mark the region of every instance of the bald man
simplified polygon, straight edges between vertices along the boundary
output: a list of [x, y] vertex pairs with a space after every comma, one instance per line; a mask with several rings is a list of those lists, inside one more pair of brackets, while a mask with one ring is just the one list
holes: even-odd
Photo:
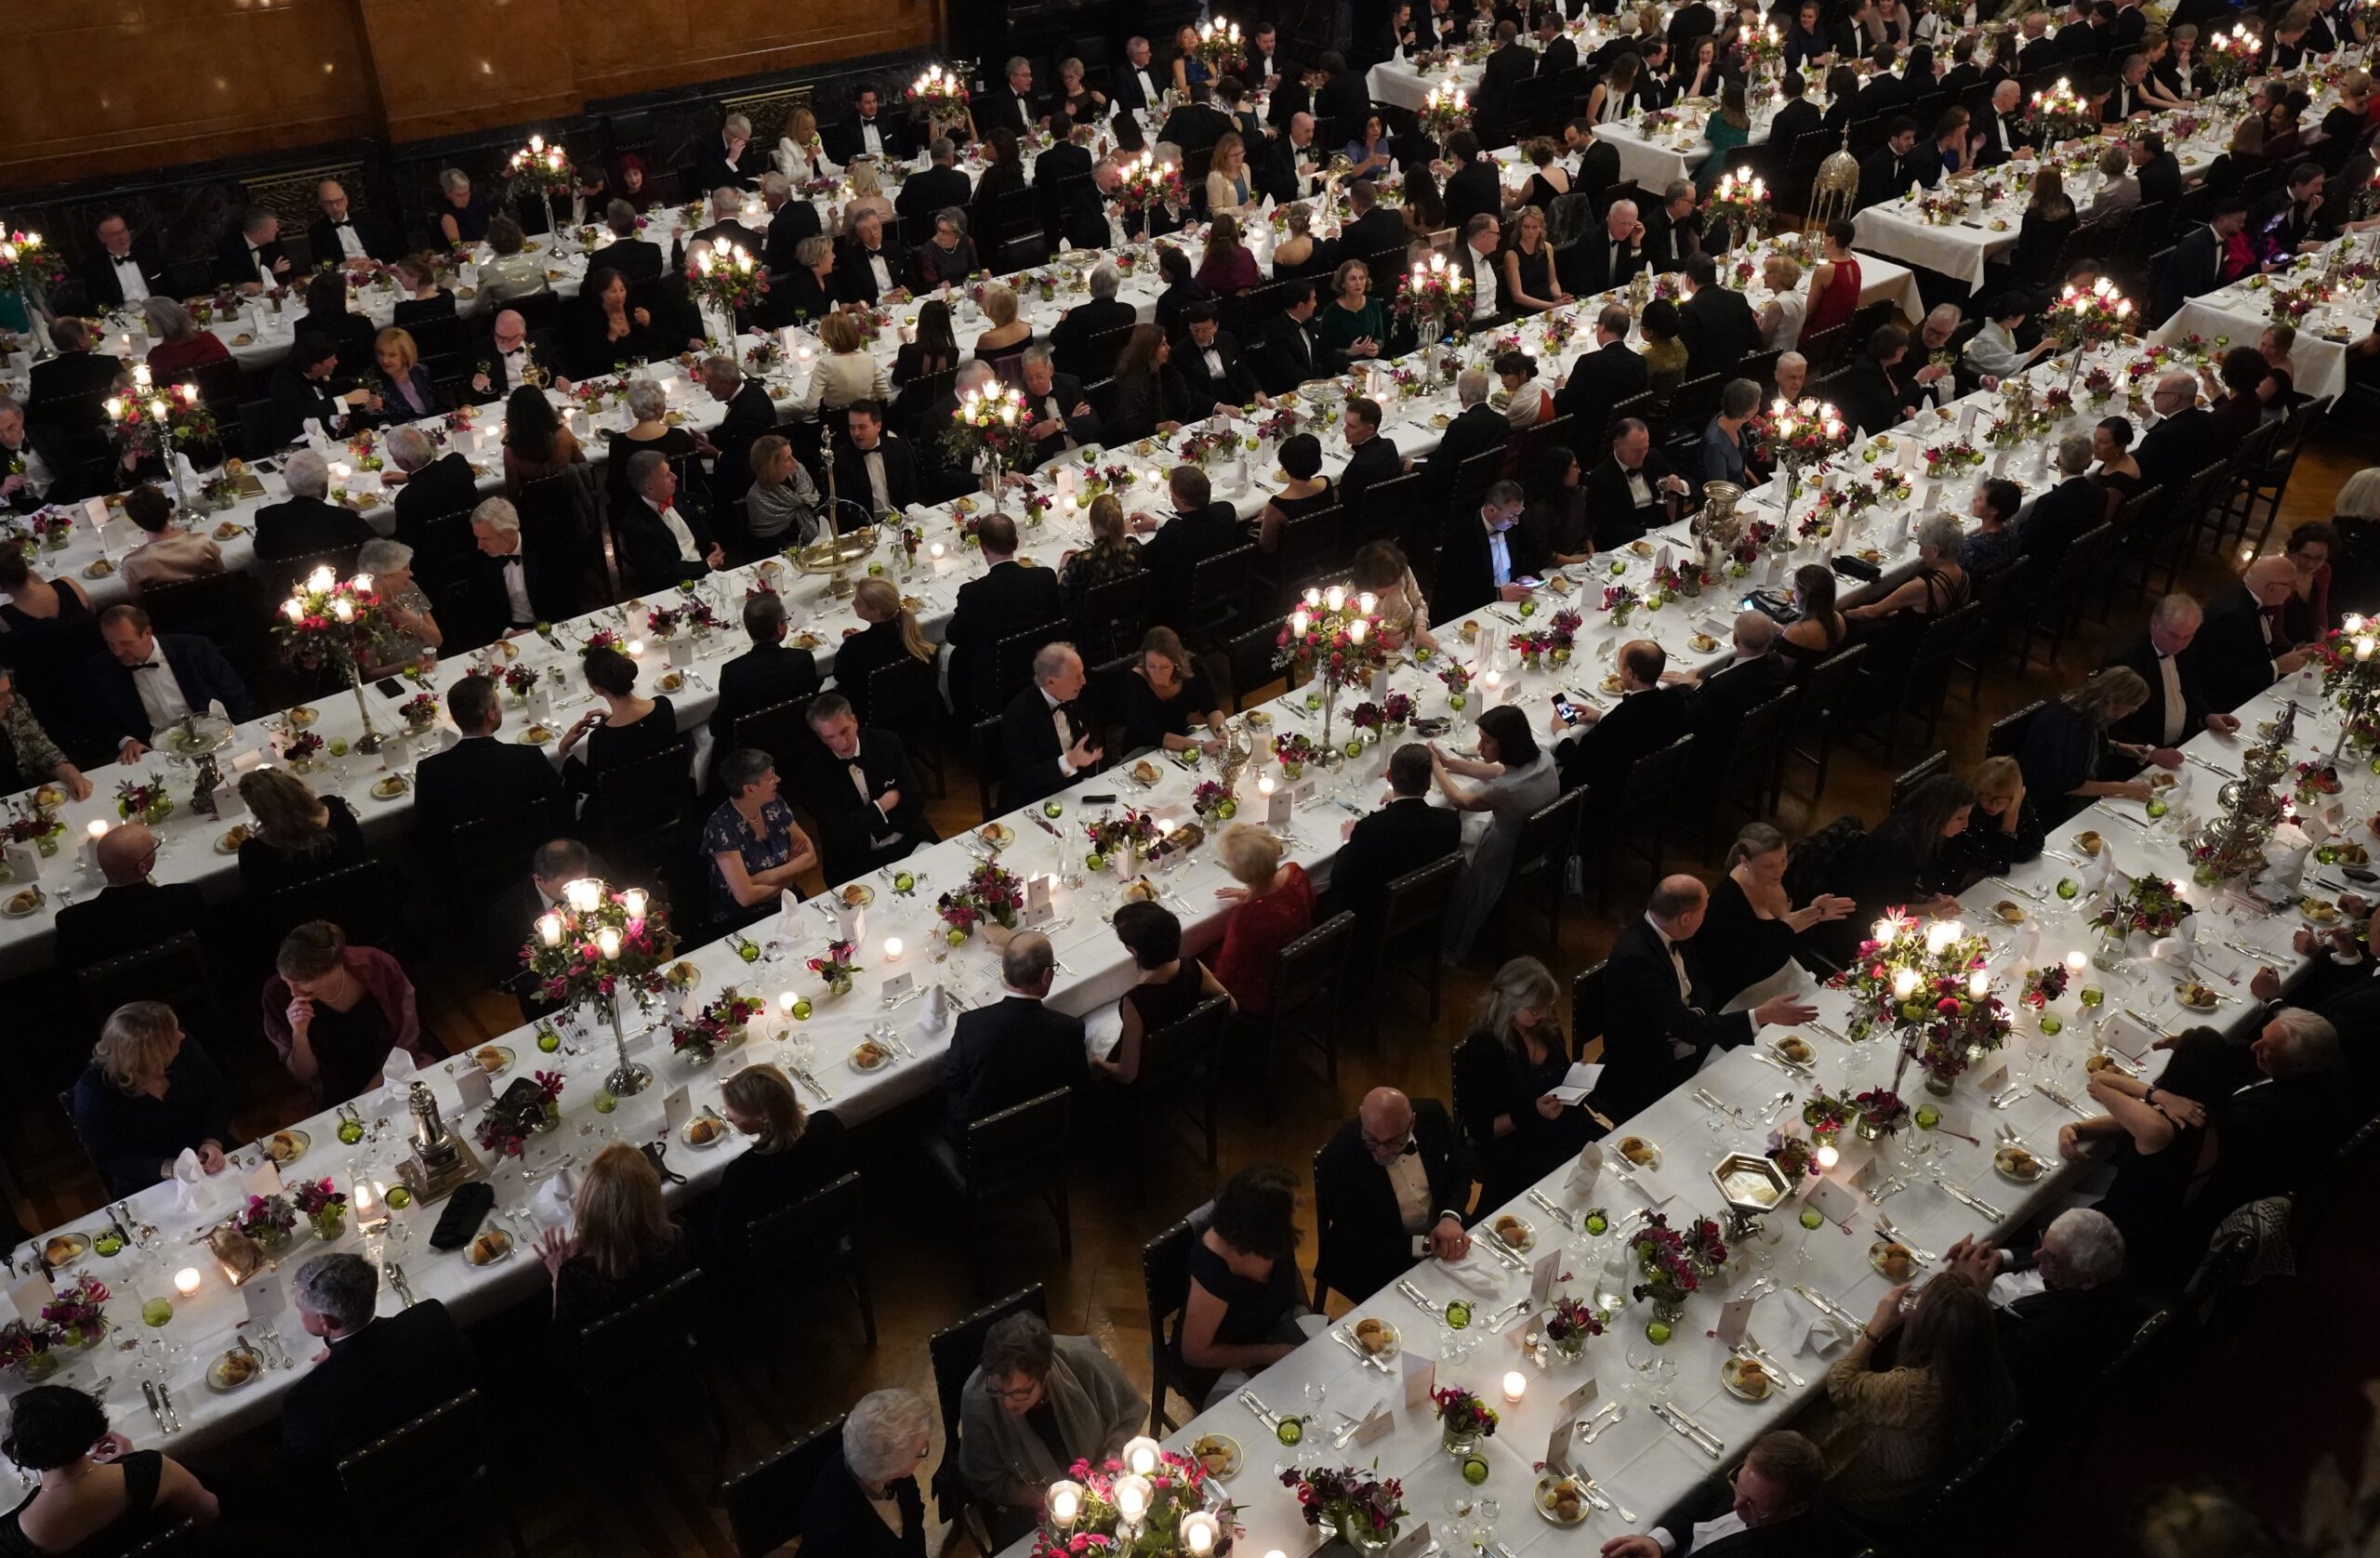
[[149, 826], [129, 822], [104, 835], [97, 846], [99, 865], [106, 885], [96, 896], [63, 906], [56, 914], [56, 958], [61, 969], [75, 970], [124, 954], [145, 949], [179, 931], [199, 930], [208, 911], [202, 891], [193, 884], [157, 885], [149, 878], [157, 854], [157, 840]]
[[375, 216], [357, 211], [340, 182], [326, 178], [318, 185], [316, 196], [320, 215], [308, 226], [308, 237], [312, 263], [317, 267], [333, 264], [366, 271], [380, 263], [391, 263], [403, 256], [403, 244], [394, 228]]
[[945, 1095], [946, 1127], [954, 1147], [962, 1142], [969, 1124], [1062, 1088], [1080, 1088], [1087, 1080], [1089, 1069], [1083, 1021], [1051, 1010], [1044, 1004], [1054, 982], [1055, 954], [1049, 938], [1030, 931], [1012, 936], [1001, 955], [1002, 999], [960, 1014], [949, 1048], [938, 1063], [937, 1076]]
[[2293, 675], [2307, 662], [2307, 649], [2288, 643], [2280, 632], [2276, 614], [2294, 591], [2294, 567], [2285, 556], [2269, 555], [2252, 562], [2241, 583], [2223, 591], [2207, 606], [2202, 623], [2185, 654], [2185, 672], [2195, 669], [2195, 680], [2210, 711], [2233, 712], [2281, 678]]
[[1316, 1288], [1332, 1288], [1358, 1301], [1393, 1282], [1421, 1259], [1461, 1260], [1470, 1246], [1464, 1224], [1473, 1192], [1472, 1170], [1445, 1107], [1434, 1099], [1411, 1100], [1395, 1089], [1382, 1086], [1365, 1095], [1355, 1117], [1342, 1126], [1315, 1159], [1317, 1227]]

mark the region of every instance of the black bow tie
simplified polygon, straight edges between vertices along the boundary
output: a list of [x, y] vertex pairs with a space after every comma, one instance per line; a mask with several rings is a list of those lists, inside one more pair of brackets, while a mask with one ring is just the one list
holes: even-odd
[[876, 121], [872, 118], [863, 118], [858, 122], [863, 130], [875, 127]]
[[338, 218], [333, 222], [334, 228], [351, 228], [353, 224], [350, 218]]
[[152, 659], [129, 667], [137, 671], [160, 668], [157, 661]]
[[118, 266], [137, 266], [138, 262], [137, 257], [128, 254], [124, 256], [112, 257], [112, 262]]

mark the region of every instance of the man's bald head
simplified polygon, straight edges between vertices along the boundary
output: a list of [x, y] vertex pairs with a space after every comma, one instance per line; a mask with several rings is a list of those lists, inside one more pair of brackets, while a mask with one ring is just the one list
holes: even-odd
[[1756, 657], [1766, 653], [1772, 648], [1778, 630], [1774, 619], [1761, 611], [1746, 609], [1734, 621], [1733, 640], [1739, 656]]
[[2295, 567], [2284, 555], [2262, 556], [2248, 567], [2243, 580], [2259, 603], [2268, 606], [2281, 604], [2294, 592]]
[[103, 835], [96, 846], [97, 858], [105, 879], [112, 885], [128, 885], [145, 879], [154, 860], [157, 847], [155, 837], [147, 825], [130, 821]]
[[1378, 1162], [1386, 1163], [1400, 1155], [1412, 1131], [1415, 1114], [1408, 1095], [1394, 1088], [1382, 1087], [1369, 1090], [1359, 1104], [1358, 1122], [1367, 1150]]

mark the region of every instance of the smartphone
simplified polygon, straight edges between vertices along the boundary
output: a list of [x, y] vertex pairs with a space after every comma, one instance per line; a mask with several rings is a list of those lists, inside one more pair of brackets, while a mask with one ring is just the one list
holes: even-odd
[[1115, 805], [1117, 799], [1116, 793], [1086, 793], [1079, 798], [1079, 804], [1086, 806]]
[[394, 677], [388, 677], [380, 680], [375, 683], [376, 689], [387, 696], [393, 698], [403, 696], [403, 689], [400, 681]]
[[1578, 711], [1567, 695], [1558, 693], [1554, 698], [1554, 710], [1567, 725], [1577, 725], [1579, 718]]

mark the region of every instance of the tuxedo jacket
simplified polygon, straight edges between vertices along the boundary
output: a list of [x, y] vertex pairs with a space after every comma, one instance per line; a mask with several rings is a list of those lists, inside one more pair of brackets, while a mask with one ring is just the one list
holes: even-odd
[[1338, 482], [1342, 512], [1351, 515], [1360, 514], [1363, 499], [1372, 485], [1403, 474], [1403, 462], [1395, 444], [1384, 434], [1377, 434], [1352, 452]]
[[[83, 274], [91, 300], [103, 310], [120, 307], [124, 302], [124, 289], [113, 258], [101, 248]], [[144, 233], [134, 236], [128, 257], [134, 262], [151, 295], [167, 293], [167, 266], [156, 239]]]
[[[20, 486], [14, 495], [0, 501], [0, 512], [31, 513], [47, 505], [75, 501], [78, 497], [77, 467], [66, 454], [67, 433], [54, 424], [28, 421], [24, 426], [23, 442], [46, 469], [51, 485], [37, 498], [30, 486]], [[24, 451], [0, 451], [0, 476], [5, 476], [7, 464]]]
[[714, 542], [711, 528], [696, 505], [685, 501], [672, 504], [693, 538], [697, 561], [685, 562], [676, 541], [658, 513], [641, 498], [624, 508], [615, 516], [631, 585], [641, 593], [654, 593], [680, 583], [701, 579], [710, 571], [705, 558]]
[[1223, 367], [1220, 377], [1210, 373], [1203, 351], [1185, 333], [1173, 343], [1171, 363], [1180, 373], [1194, 404], [1223, 403], [1236, 406], [1250, 404], [1259, 390], [1250, 363], [1244, 358], [1238, 341], [1227, 331], [1218, 327], [1211, 348]]
[[[1493, 575], [1492, 548], [1487, 529], [1476, 512], [1449, 515], [1435, 588], [1435, 606], [1448, 621], [1494, 603], [1498, 593]], [[1536, 555], [1528, 535], [1518, 524], [1504, 532], [1512, 580], [1541, 574], [1545, 560]]]
[[1805, 99], [1792, 99], [1779, 108], [1770, 124], [1770, 144], [1781, 149], [1782, 154], [1789, 155], [1801, 135], [1819, 128], [1821, 112]]
[[1484, 213], [1495, 213], [1501, 210], [1501, 191], [1496, 165], [1483, 160], [1473, 160], [1447, 179], [1444, 191], [1448, 225], [1460, 231], [1473, 216]]
[[1165, 519], [1157, 531], [1143, 541], [1142, 562], [1152, 576], [1152, 622], [1184, 630], [1189, 626], [1186, 612], [1197, 564], [1243, 544], [1245, 537], [1233, 505], [1217, 499], [1197, 515], [1177, 512]]
[[[1059, 763], [1074, 743], [1060, 744], [1054, 716], [1038, 685], [1029, 685], [1010, 700], [1002, 713], [1000, 729], [1004, 782], [999, 805], [1011, 810], [1034, 804], [1061, 790], [1071, 781]], [[1090, 714], [1078, 702], [1062, 706], [1076, 742], [1092, 730]]]
[[752, 188], [769, 168], [768, 153], [757, 138], [747, 142], [740, 154], [731, 158], [723, 136], [707, 137], [690, 172], [690, 188], [686, 192], [690, 199], [725, 186], [741, 190]]
[[765, 256], [765, 242], [760, 234], [733, 219], [725, 219], [680, 235], [673, 251], [673, 267], [681, 272], [686, 269], [688, 253], [696, 245], [712, 244], [724, 237], [733, 247], [740, 247], [758, 260]]
[[1342, 372], [1346, 362], [1343, 354], [1321, 342], [1316, 324], [1318, 315], [1311, 315], [1302, 324], [1283, 312], [1267, 323], [1256, 359], [1259, 382], [1268, 393], [1278, 394], [1295, 389], [1300, 383]]
[[[834, 162], [844, 165], [866, 152], [862, 121], [854, 114], [822, 131], [822, 142]], [[905, 159], [915, 154], [906, 120], [880, 111], [874, 122], [888, 159]]]
[[2184, 656], [2185, 667], [2194, 670], [2208, 708], [2224, 711], [2233, 710], [2270, 686], [2274, 679], [2273, 659], [2293, 646], [2266, 638], [2262, 611], [2243, 583], [2228, 588], [2206, 606], [2201, 627]]
[[778, 642], [758, 644], [721, 666], [718, 671], [719, 698], [710, 721], [714, 733], [725, 734], [741, 716], [813, 695], [822, 686], [813, 654], [808, 650]]
[[1114, 362], [1093, 362], [1090, 356], [1091, 337], [1133, 325], [1139, 318], [1132, 305], [1117, 300], [1093, 298], [1072, 307], [1051, 328], [1049, 338], [1057, 369], [1090, 383], [1111, 376]]
[[512, 624], [509, 594], [504, 581], [506, 560], [477, 553], [471, 563], [470, 604], [456, 636], [463, 640], [459, 647], [478, 647], [492, 641], [512, 627], [562, 622], [579, 614], [587, 606], [575, 568], [568, 559], [553, 555], [524, 533], [521, 549], [522, 585], [532, 611], [532, 623]]
[[[1640, 219], [1646, 231], [1642, 247], [1646, 263], [1659, 273], [1680, 271], [1687, 257], [1705, 249], [1705, 235], [1693, 212], [1686, 219], [1674, 222], [1659, 204], [1652, 204], [1640, 213]], [[1588, 242], [1599, 241], [1608, 255], [1608, 232], [1598, 231], [1588, 234]]]
[[947, 1051], [938, 1063], [938, 1075], [945, 1098], [947, 1126], [955, 1140], [971, 1123], [1062, 1088], [1081, 1087], [1089, 1075], [1083, 1020], [1054, 1011], [1038, 1001], [1009, 995], [996, 1003], [960, 1013]]
[[753, 481], [748, 454], [756, 440], [773, 431], [777, 424], [776, 412], [766, 385], [756, 377], [747, 377], [727, 404], [721, 421], [708, 435], [719, 452], [711, 480], [716, 512], [732, 508], [739, 508]]
[[[253, 700], [224, 655], [210, 640], [192, 635], [157, 632], [154, 636], [158, 658], [170, 669], [191, 710], [204, 713], [211, 702], [220, 701], [234, 724], [255, 718]], [[136, 672], [104, 653], [87, 661], [86, 678], [94, 706], [92, 719], [111, 742], [120, 746], [127, 737], [149, 745], [153, 732], [134, 681]]]
[[1646, 359], [1620, 340], [1582, 353], [1554, 398], [1557, 414], [1572, 417], [1572, 438], [1577, 446], [1592, 448], [1604, 442], [1603, 434], [1615, 405], [1646, 390], [1650, 371]]
[[[32, 365], [24, 405], [28, 423], [48, 423], [73, 433], [102, 426], [105, 416], [100, 401], [114, 389], [120, 376], [130, 371], [126, 363], [111, 355], [88, 350], [64, 352]], [[62, 480], [73, 473], [64, 467], [53, 467], [53, 472]]]
[[1596, 549], [1609, 550], [1641, 537], [1646, 530], [1665, 522], [1666, 509], [1660, 482], [1676, 472], [1661, 450], [1657, 445], [1648, 451], [1641, 468], [1647, 488], [1656, 501], [1641, 509], [1634, 506], [1626, 473], [1613, 456], [1606, 455], [1588, 476], [1589, 512], [1593, 515]]
[[1679, 308], [1678, 334], [1688, 349], [1687, 376], [1692, 379], [1710, 374], [1731, 374], [1739, 363], [1757, 350], [1762, 340], [1758, 319], [1742, 294], [1715, 284], [1699, 289]]
[[823, 233], [823, 225], [815, 206], [806, 198], [790, 198], [774, 215], [764, 235], [762, 259], [772, 276], [785, 275], [798, 269], [794, 251], [803, 239]]
[[255, 555], [263, 561], [283, 561], [361, 545], [375, 535], [370, 526], [358, 513], [319, 498], [295, 495], [281, 503], [264, 506], [256, 512]]
[[282, 1447], [296, 1470], [325, 1480], [334, 1476], [338, 1459], [461, 1393], [477, 1382], [471, 1347], [442, 1301], [432, 1299], [373, 1320], [346, 1339], [329, 1343], [329, 1356], [299, 1376], [285, 1397], [281, 1415]]
[[[2122, 742], [2163, 747], [2169, 713], [2162, 671], [2156, 648], [2145, 629], [2132, 636], [2108, 661], [2109, 667], [2122, 666], [2139, 674], [2149, 690], [2149, 700], [2137, 712], [2109, 726], [2109, 736]], [[2183, 704], [2180, 742], [2204, 729], [2204, 719], [2210, 711], [2197, 684], [2197, 667], [2186, 652], [2175, 659]]]
[[[630, 282], [659, 278], [668, 267], [659, 244], [641, 238], [617, 239], [599, 251], [590, 263], [617, 269]], [[804, 209], [811, 209], [805, 202], [800, 204]], [[813, 208], [811, 219], [816, 220]]]
[[1708, 749], [1714, 754], [1727, 751], [1743, 717], [1778, 695], [1787, 686], [1787, 668], [1781, 657], [1770, 653], [1752, 659], [1736, 661], [1705, 680], [1688, 699], [1691, 728], [1697, 733], [1697, 752]]
[[[1037, 398], [1022, 382], [1016, 388], [1025, 398], [1033, 421], [1044, 420], [1051, 401], [1058, 418], [1065, 423], [1066, 434], [1048, 437], [1036, 443], [1034, 458], [1038, 465], [1065, 453], [1064, 440], [1069, 437], [1078, 447], [1096, 443], [1100, 440], [1101, 423], [1095, 409], [1091, 409], [1082, 379], [1072, 374], [1053, 371], [1049, 396]], [[1217, 339], [1219, 347], [1227, 337], [1219, 332]], [[1077, 416], [1076, 407], [1087, 408]]]
[[1093, 161], [1089, 148], [1067, 143], [1061, 143], [1039, 154], [1036, 160], [1032, 181], [1036, 189], [1047, 188], [1075, 178], [1088, 179], [1093, 171]]
[[[1735, 1048], [1752, 1039], [1755, 1022], [1748, 1012], [1722, 1015], [1699, 997], [1691, 1005], [1680, 995], [1675, 969], [1653, 926], [1640, 915], [1629, 920], [1617, 935], [1603, 972], [1605, 1024], [1603, 1061], [1606, 1066], [1592, 1099], [1596, 1111], [1619, 1127], [1643, 1111], [1696, 1071], [1710, 1048]], [[1673, 1042], [1692, 1047], [1684, 1058], [1673, 1054]]]
[[[516, 813], [538, 802], [558, 803], [563, 793], [560, 773], [542, 749], [509, 741], [501, 730], [492, 736], [466, 736], [450, 749], [423, 758], [416, 768], [415, 830], [430, 852], [444, 850], [453, 827], [465, 822]], [[556, 825], [563, 821], [557, 807]]]
[[287, 271], [275, 274], [271, 268], [288, 257], [279, 239], [259, 247], [258, 254], [266, 270], [260, 272], [257, 259], [252, 260], [244, 231], [235, 224], [219, 244], [217, 259], [217, 279], [221, 284], [234, 286], [261, 282], [269, 285], [302, 281], [293, 263]]
[[1673, 742], [1687, 732], [1690, 718], [1689, 698], [1680, 688], [1659, 687], [1624, 695], [1592, 725], [1555, 745], [1556, 761], [1564, 791], [1583, 786], [1590, 792], [1586, 809], [1591, 812], [1617, 801], [1628, 772], [1638, 760]]
[[[831, 277], [839, 302], [879, 302], [880, 290], [864, 247], [855, 237], [845, 240], [839, 250]], [[884, 261], [895, 289], [904, 285], [910, 271], [910, 258], [906, 248], [890, 232], [883, 233], [878, 253]]]
[[[1315, 1157], [1315, 1184], [1317, 1245], [1315, 1284], [1362, 1300], [1407, 1273], [1417, 1261], [1388, 1168], [1375, 1160], [1364, 1142], [1360, 1119], [1344, 1122]], [[1473, 1168], [1445, 1106], [1435, 1099], [1412, 1099], [1411, 1146], [1429, 1182], [1431, 1227], [1448, 1210], [1466, 1221], [1474, 1186]]]
[[1538, 54], [1535, 73], [1540, 78], [1556, 78], [1578, 64], [1577, 44], [1566, 33], [1555, 38]]
[[319, 422], [325, 436], [335, 440], [344, 436], [361, 420], [368, 420], [341, 401], [331, 387], [332, 381], [308, 378], [293, 363], [285, 362], [272, 373], [268, 392], [274, 441], [279, 444], [291, 444], [306, 437], [306, 422], [310, 419]]
[[[885, 431], [879, 435], [888, 499], [895, 513], [922, 499], [922, 472], [915, 444]], [[847, 437], [835, 443], [834, 474], [838, 499], [857, 503], [864, 508], [874, 508], [873, 489], [866, 473], [864, 455]], [[937, 437], [940, 430], [930, 416], [924, 425], [926, 437]], [[838, 511], [838, 528], [848, 528], [845, 511]]]
[[1646, 233], [1644, 241], [1614, 244], [1606, 230], [1599, 225], [1567, 248], [1557, 251], [1557, 271], [1566, 288], [1583, 299], [1623, 287], [1652, 264], [1650, 223], [1646, 223]]
[[1693, 1527], [1700, 1520], [1716, 1519], [1727, 1507], [1712, 1497], [1698, 1515], [1689, 1515], [1666, 1527], [1675, 1542], [1671, 1558], [1835, 1558], [1847, 1549], [1843, 1533], [1822, 1512], [1812, 1511], [1774, 1525], [1744, 1528], [1703, 1542], [1697, 1542]]
[[1055, 571], [1045, 567], [1028, 567], [1010, 560], [993, 564], [984, 575], [960, 585], [944, 637], [951, 651], [949, 683], [956, 704], [985, 712], [993, 706], [997, 645], [1005, 640], [1063, 620], [1065, 614]]
[[973, 197], [973, 184], [966, 172], [955, 166], [933, 165], [922, 172], [911, 174], [903, 185], [895, 201], [895, 210], [903, 218], [937, 212], [946, 207], [965, 207]]
[[1037, 126], [1045, 112], [1030, 93], [1018, 93], [1003, 79], [973, 102], [974, 120], [979, 133], [987, 133], [992, 127], [1006, 127], [1021, 136]]
[[1211, 150], [1224, 134], [1236, 133], [1237, 127], [1228, 115], [1208, 104], [1191, 103], [1176, 109], [1166, 119], [1158, 136], [1159, 140], [1179, 145], [1187, 158], [1198, 152]]
[[[825, 880], [830, 889], [906, 854], [910, 847], [939, 841], [927, 816], [918, 772], [898, 736], [888, 730], [862, 729], [859, 758], [847, 761], [824, 749], [812, 753], [796, 775], [794, 789], [801, 804], [817, 825]], [[862, 799], [850, 773], [856, 762], [873, 799], [896, 791], [899, 799], [889, 812], [871, 801]], [[899, 841], [879, 854], [875, 839], [896, 835]]]
[[[404, 255], [404, 246], [395, 226], [372, 214], [350, 208], [349, 225], [360, 242], [365, 257], [390, 264]], [[318, 216], [308, 227], [308, 239], [314, 267], [343, 264], [346, 257], [343, 245], [339, 243], [334, 224], [326, 216]]]
[[60, 907], [55, 919], [55, 960], [60, 967], [71, 970], [152, 945], [183, 931], [205, 934], [211, 915], [201, 890], [190, 883], [158, 884], [144, 880], [135, 883], [108, 885], [94, 896]]
[[403, 484], [396, 489], [392, 503], [398, 538], [419, 552], [430, 544], [430, 528], [434, 520], [470, 513], [479, 502], [478, 475], [460, 453], [448, 453], [411, 474]]
[[1349, 908], [1374, 929], [1386, 911], [1386, 886], [1396, 878], [1439, 861], [1460, 847], [1460, 813], [1421, 798], [1399, 798], [1357, 820], [1334, 862], [1329, 894], [1333, 911]]
[[2063, 480], [2037, 499], [2019, 530], [2020, 554], [2037, 559], [2036, 571], [2046, 575], [2063, 565], [2067, 553], [2076, 539], [2102, 522], [2106, 516], [2106, 491], [2085, 478], [2074, 477]]

